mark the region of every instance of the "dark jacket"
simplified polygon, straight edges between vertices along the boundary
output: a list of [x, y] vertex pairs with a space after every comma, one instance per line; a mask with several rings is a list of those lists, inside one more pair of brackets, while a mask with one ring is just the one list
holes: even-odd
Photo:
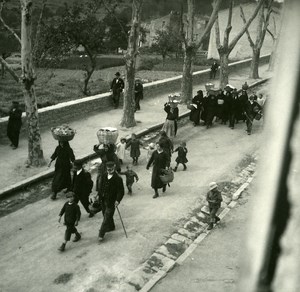
[[59, 214], [59, 216], [63, 216], [61, 215], [65, 214], [64, 219], [65, 224], [67, 225], [71, 225], [75, 224], [75, 222], [80, 220], [81, 214], [80, 208], [77, 203], [73, 202], [72, 204], [69, 204], [69, 202], [66, 202], [61, 210]]
[[132, 170], [126, 170], [125, 172], [121, 172], [119, 173], [126, 176], [126, 185], [129, 185], [134, 183], [134, 177], [137, 181], [139, 179], [137, 173]]
[[166, 119], [169, 120], [177, 120], [179, 115], [179, 111], [177, 107], [172, 110], [171, 109], [170, 105], [168, 105], [167, 102], [164, 106], [164, 110], [167, 114], [167, 115]]
[[141, 100], [143, 99], [143, 87], [142, 83], [138, 82], [139, 83], [135, 83], [135, 98], [137, 98]]
[[170, 159], [167, 153], [164, 151], [160, 153], [156, 150], [152, 153], [152, 155], [147, 165], [147, 169], [153, 164], [152, 176], [151, 183], [151, 187], [155, 189], [156, 188], [161, 188], [165, 185], [161, 180], [159, 176], [161, 175], [163, 169], [170, 165]]
[[103, 174], [99, 190], [99, 198], [106, 206], [110, 208], [114, 208], [116, 200], [120, 203], [124, 195], [124, 187], [122, 178], [115, 172], [114, 173], [111, 179], [108, 179], [107, 174], [107, 173]]
[[9, 115], [8, 126], [8, 130], [13, 131], [20, 131], [20, 130], [22, 123], [22, 112], [19, 108], [10, 110]]
[[252, 103], [248, 100], [244, 105], [244, 110], [246, 114], [249, 117], [247, 118], [253, 119], [256, 114], [261, 110], [261, 107], [257, 102], [253, 101]]
[[113, 92], [114, 93], [118, 93], [122, 92], [122, 91], [124, 88], [124, 82], [122, 78], [114, 78], [111, 84], [111, 89]]
[[220, 208], [221, 204], [221, 203], [223, 200], [221, 193], [218, 189], [213, 189], [207, 193], [206, 200], [208, 201], [209, 205], [209, 207], [214, 208]]
[[90, 173], [85, 171], [83, 168], [82, 170], [79, 174], [78, 176], [76, 172], [74, 172], [72, 187], [72, 189], [75, 194], [78, 198], [88, 196], [91, 192], [93, 185], [93, 181], [92, 181]]

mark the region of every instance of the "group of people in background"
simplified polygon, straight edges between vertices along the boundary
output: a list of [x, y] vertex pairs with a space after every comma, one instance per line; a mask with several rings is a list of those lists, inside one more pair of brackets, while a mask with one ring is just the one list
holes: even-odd
[[227, 124], [232, 129], [234, 129], [236, 123], [240, 121], [246, 122], [248, 135], [252, 134], [252, 126], [254, 118], [260, 119], [265, 101], [260, 93], [258, 97], [254, 94], [248, 95], [247, 91], [248, 87], [247, 83], [245, 83], [242, 88], [240, 93], [238, 93], [237, 89], [228, 84], [223, 90], [211, 88], [207, 90], [207, 94], [205, 96], [202, 90], [197, 90], [197, 95], [193, 97], [192, 102], [189, 108], [191, 109], [190, 115], [190, 119], [193, 123], [195, 127], [200, 124], [200, 120], [202, 120], [204, 125], [209, 129], [213, 124], [214, 117], [218, 121], [225, 125]]

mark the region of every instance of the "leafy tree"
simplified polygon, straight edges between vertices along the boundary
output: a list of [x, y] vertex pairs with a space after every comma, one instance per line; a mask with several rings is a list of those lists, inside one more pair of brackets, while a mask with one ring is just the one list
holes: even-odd
[[178, 38], [174, 36], [174, 33], [169, 26], [165, 29], [156, 31], [156, 35], [154, 38], [154, 42], [152, 46], [152, 50], [155, 52], [159, 53], [162, 57], [163, 61], [163, 66], [164, 66], [167, 55], [173, 52], [177, 52], [178, 50], [178, 43], [181, 44], [178, 41]]
[[40, 57], [47, 60], [48, 57], [57, 61], [69, 54], [73, 50], [81, 46], [83, 47], [89, 59], [89, 64], [83, 67], [85, 71], [84, 78], [84, 83], [82, 91], [85, 95], [89, 95], [88, 83], [96, 67], [96, 60], [97, 54], [104, 51], [104, 42], [103, 37], [105, 34], [105, 26], [103, 20], [101, 20], [98, 14], [100, 6], [96, 1], [91, 1], [84, 3], [75, 3], [70, 8], [66, 3], [63, 15], [55, 18], [42, 28], [43, 39], [39, 47]]

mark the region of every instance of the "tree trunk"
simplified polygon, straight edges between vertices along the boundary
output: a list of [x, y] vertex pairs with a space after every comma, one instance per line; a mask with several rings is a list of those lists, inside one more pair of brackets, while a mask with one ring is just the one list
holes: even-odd
[[142, 0], [133, 0], [132, 20], [132, 24], [129, 37], [127, 51], [125, 57], [126, 76], [125, 77], [124, 101], [123, 110], [123, 115], [120, 124], [123, 127], [129, 128], [130, 127], [135, 127], [136, 123], [134, 116], [135, 105], [134, 94], [135, 71], [136, 65], [136, 61], [138, 52], [138, 48], [140, 25], [140, 18], [141, 14]]
[[90, 95], [90, 90], [89, 92], [88, 86], [90, 79], [92, 75], [95, 70], [96, 66], [96, 57], [94, 57], [89, 54], [90, 58], [91, 65], [91, 69], [86, 68], [86, 74], [84, 80], [84, 85], [83, 92], [86, 96]]
[[220, 61], [220, 86], [222, 90], [228, 83], [229, 81], [229, 65], [228, 67], [229, 61], [229, 53], [219, 51]]
[[184, 103], [186, 103], [192, 100], [193, 77], [193, 64], [196, 47], [193, 41], [194, 21], [194, 12], [195, 0], [187, 0], [188, 7], [187, 16], [187, 26], [186, 30], [187, 34], [186, 39], [184, 43], [184, 54], [183, 75], [181, 85], [181, 98]]
[[43, 155], [40, 131], [39, 127], [38, 112], [35, 91], [34, 84], [35, 76], [32, 63], [32, 11], [33, 5], [31, 0], [21, 0], [22, 15], [21, 30], [21, 51], [22, 73], [21, 79], [23, 84], [23, 90], [25, 101], [27, 121], [28, 131], [28, 155], [27, 166], [40, 166], [45, 164], [45, 161]]
[[250, 68], [250, 76], [248, 77], [255, 79], [259, 79], [259, 71], [260, 54], [260, 49], [256, 48], [253, 48], [251, 64]]
[[184, 55], [183, 74], [181, 86], [181, 98], [182, 102], [187, 103], [188, 103], [192, 100], [193, 86], [193, 53], [185, 50]]

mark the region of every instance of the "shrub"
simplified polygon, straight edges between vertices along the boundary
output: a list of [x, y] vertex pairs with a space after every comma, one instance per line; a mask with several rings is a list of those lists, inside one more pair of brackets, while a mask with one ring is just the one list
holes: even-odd
[[139, 67], [138, 65], [138, 70], [152, 70], [156, 64], [160, 63], [161, 61], [158, 59], [157, 58], [153, 59], [148, 58], [146, 59], [142, 59], [140, 62]]

